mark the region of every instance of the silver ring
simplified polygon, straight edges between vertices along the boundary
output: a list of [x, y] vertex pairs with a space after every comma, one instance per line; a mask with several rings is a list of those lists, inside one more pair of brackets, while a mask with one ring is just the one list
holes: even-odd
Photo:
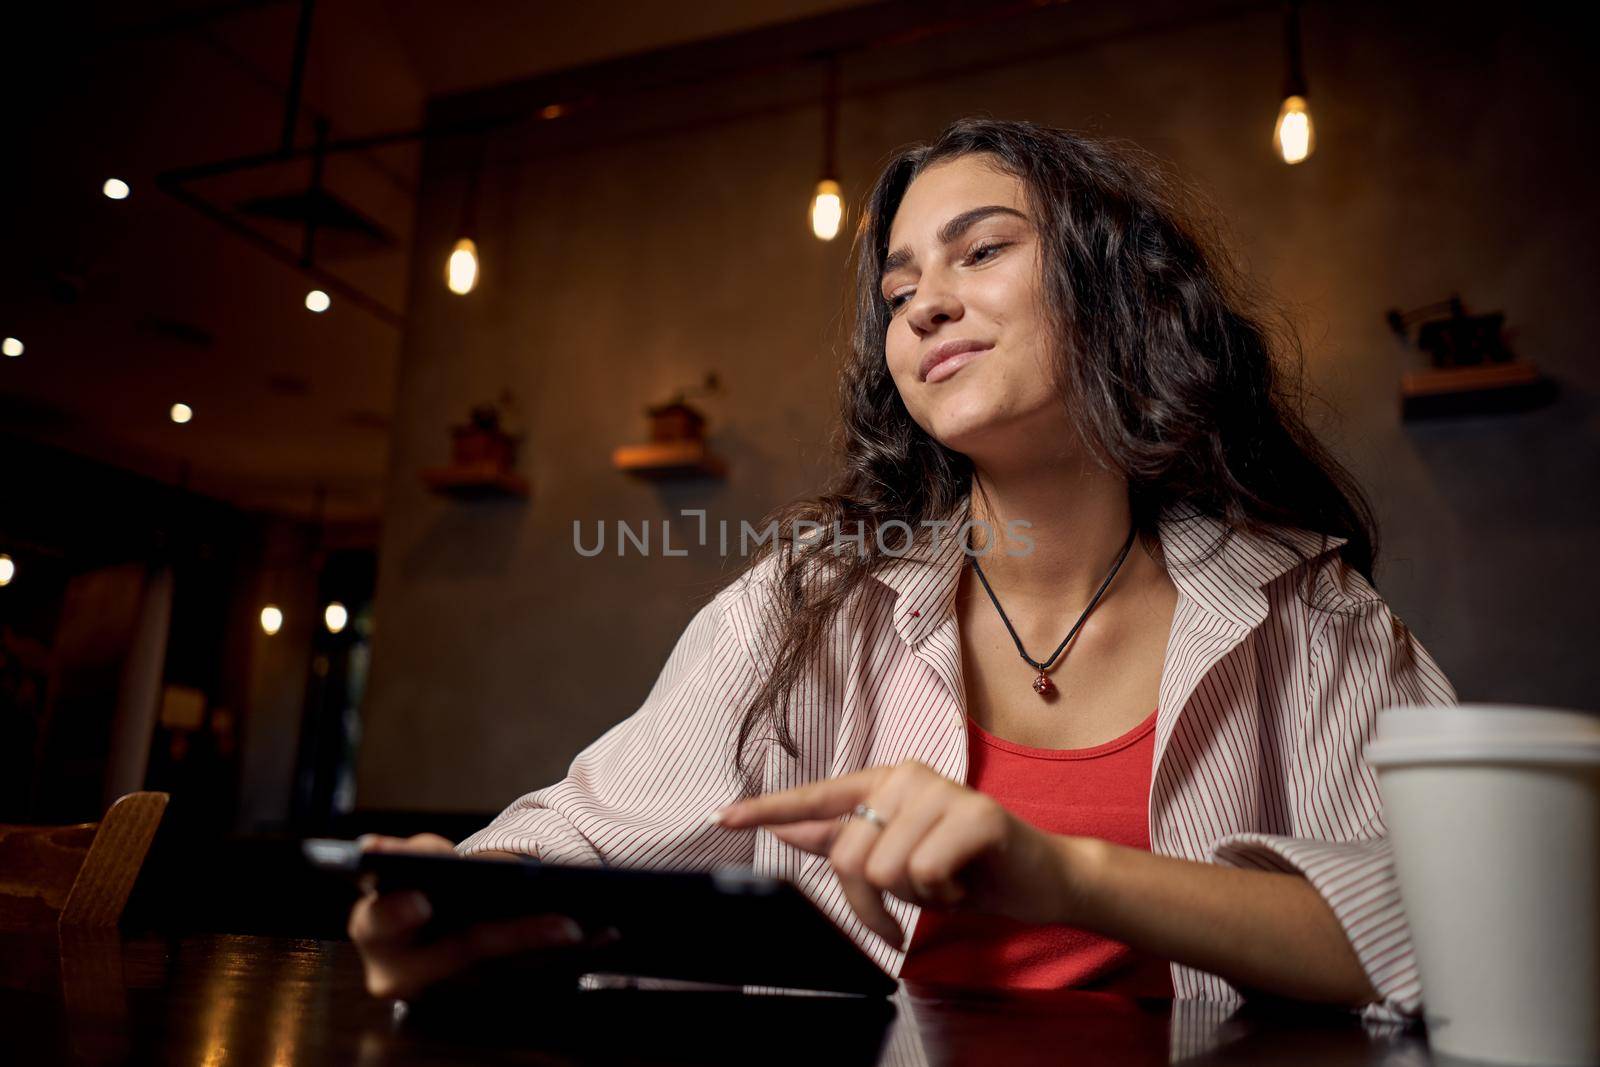
[[881, 830], [886, 828], [887, 824], [886, 820], [872, 808], [864, 803], [859, 803], [853, 810], [852, 815], [863, 819]]

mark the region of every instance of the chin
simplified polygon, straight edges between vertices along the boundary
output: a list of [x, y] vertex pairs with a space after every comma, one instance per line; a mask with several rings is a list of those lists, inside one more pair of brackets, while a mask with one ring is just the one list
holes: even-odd
[[943, 445], [954, 451], [970, 455], [975, 451], [983, 451], [986, 444], [991, 448], [1003, 437], [1008, 421], [998, 417], [993, 413], [986, 414], [970, 412], [935, 417], [928, 428], [931, 435]]
[[1044, 410], [1019, 412], [981, 403], [946, 406], [930, 414], [923, 427], [945, 447], [983, 463], [983, 457], [1014, 458], [1036, 451], [1050, 438], [1058, 434], [1070, 436], [1071, 428], [1062, 424], [1052, 402]]

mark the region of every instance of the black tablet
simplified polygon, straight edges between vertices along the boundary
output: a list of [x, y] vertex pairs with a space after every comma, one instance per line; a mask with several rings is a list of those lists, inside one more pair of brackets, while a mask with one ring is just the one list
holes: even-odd
[[310, 838], [301, 843], [305, 857], [317, 868], [374, 879], [379, 892], [413, 888], [427, 895], [434, 911], [427, 932], [442, 932], [480, 921], [546, 913], [569, 915], [587, 931], [615, 928], [619, 939], [594, 953], [585, 969], [599, 973], [653, 977], [738, 986], [750, 985], [877, 996], [893, 994], [898, 984], [791, 883], [736, 868], [689, 872], [550, 864], [531, 859], [478, 859], [442, 854], [365, 852], [353, 841]]

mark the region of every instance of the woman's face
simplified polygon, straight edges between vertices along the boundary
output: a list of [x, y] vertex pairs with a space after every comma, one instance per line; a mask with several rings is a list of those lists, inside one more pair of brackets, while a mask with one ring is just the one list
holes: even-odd
[[891, 314], [886, 337], [887, 365], [909, 413], [933, 438], [984, 466], [1021, 460], [1061, 441], [1066, 419], [1051, 379], [1053, 341], [1040, 292], [1040, 243], [1027, 208], [1022, 182], [998, 170], [986, 156], [967, 155], [929, 167], [911, 183], [894, 218], [879, 290]]

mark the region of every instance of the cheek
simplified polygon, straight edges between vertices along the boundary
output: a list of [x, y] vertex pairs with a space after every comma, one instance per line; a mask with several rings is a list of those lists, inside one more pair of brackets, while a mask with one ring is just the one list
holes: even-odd
[[970, 297], [971, 307], [982, 310], [986, 318], [998, 326], [1021, 335], [1031, 334], [1039, 322], [1042, 309], [1036, 286], [1030, 273], [1031, 265], [1022, 260], [1016, 260], [1003, 271], [996, 270], [977, 279]]
[[919, 360], [917, 337], [902, 320], [896, 320], [891, 323], [886, 337], [885, 350], [887, 368], [908, 413], [916, 423], [926, 431], [931, 432], [923, 406], [926, 399], [916, 380], [917, 365]]
[[888, 333], [883, 334], [883, 353], [890, 363], [890, 371], [897, 379], [918, 342], [906, 327], [906, 322], [900, 318], [891, 318]]
[[917, 359], [917, 344], [915, 336], [902, 319], [892, 320], [887, 332], [885, 342], [885, 353], [887, 365], [891, 375], [897, 383], [904, 384], [914, 379]]

